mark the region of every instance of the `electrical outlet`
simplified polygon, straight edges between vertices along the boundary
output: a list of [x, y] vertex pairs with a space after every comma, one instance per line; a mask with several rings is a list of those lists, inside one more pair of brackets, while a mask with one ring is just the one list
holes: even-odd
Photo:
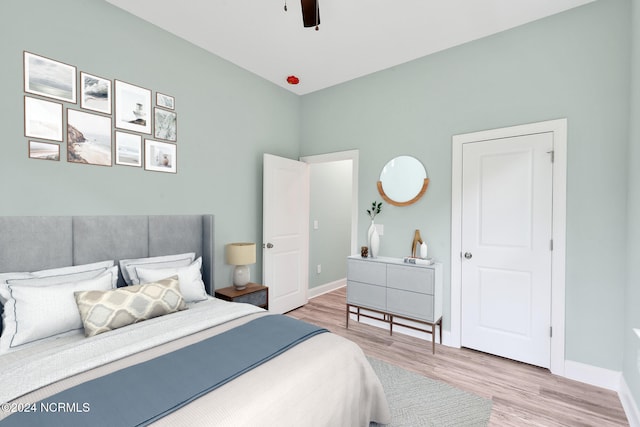
[[317, 274], [320, 274], [321, 272], [321, 264], [318, 264], [317, 267]]
[[314, 220], [313, 223], [313, 229], [315, 230], [319, 229], [319, 222], [318, 220]]
[[383, 236], [384, 234], [384, 225], [382, 224], [377, 224], [376, 222], [375, 226], [379, 236]]

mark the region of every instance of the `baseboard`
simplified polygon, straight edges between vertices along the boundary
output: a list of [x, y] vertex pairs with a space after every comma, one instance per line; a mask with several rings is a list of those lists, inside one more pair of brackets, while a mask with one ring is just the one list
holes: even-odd
[[628, 386], [623, 376], [622, 377], [618, 394], [629, 423], [630, 427], [640, 427], [640, 411]]
[[340, 279], [336, 281], [324, 284], [324, 285], [317, 286], [309, 289], [307, 295], [309, 299], [311, 299], [330, 292], [340, 288], [346, 286], [346, 278], [344, 279]]
[[618, 392], [620, 388], [622, 377], [621, 372], [607, 369], [569, 360], [565, 360], [565, 377], [588, 384]]

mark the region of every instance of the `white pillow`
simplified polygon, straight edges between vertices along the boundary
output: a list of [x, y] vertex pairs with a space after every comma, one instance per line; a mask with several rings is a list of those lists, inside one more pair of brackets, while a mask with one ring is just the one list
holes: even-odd
[[92, 279], [48, 286], [35, 286], [15, 284], [8, 284], [10, 297], [5, 305], [4, 316], [4, 329], [0, 339], [0, 354], [5, 353], [21, 345], [68, 332], [83, 327], [73, 292], [89, 290], [112, 290], [112, 277], [118, 275], [118, 267], [114, 266], [103, 274]]
[[205, 300], [207, 296], [202, 278], [201, 271], [202, 258], [200, 256], [196, 261], [185, 267], [181, 267], [150, 269], [139, 267], [135, 269], [141, 283], [146, 283], [158, 281], [178, 274], [180, 290], [186, 302], [193, 302]]
[[[32, 286], [48, 286], [57, 284], [68, 283], [97, 277], [107, 271], [111, 267], [115, 265], [113, 260], [99, 262], [74, 266], [43, 270], [34, 272], [26, 272], [4, 273], [0, 274], [0, 303], [4, 305], [9, 298], [8, 284], [18, 284]], [[113, 282], [113, 287], [117, 286], [117, 273]]]
[[188, 253], [172, 255], [133, 259], [127, 259], [119, 261], [124, 281], [125, 281], [127, 285], [133, 285], [141, 283], [136, 272], [136, 267], [143, 267], [149, 269], [177, 267], [187, 266], [193, 262], [195, 258], [195, 253]]

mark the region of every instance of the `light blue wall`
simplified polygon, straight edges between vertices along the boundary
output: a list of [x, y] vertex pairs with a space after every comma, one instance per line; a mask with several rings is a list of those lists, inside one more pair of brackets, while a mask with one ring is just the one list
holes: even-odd
[[[450, 268], [450, 193], [451, 135], [562, 117], [569, 119], [568, 213], [567, 220], [567, 358], [605, 368], [622, 369], [638, 401], [640, 386], [636, 364], [638, 345], [629, 332], [630, 327], [638, 327], [640, 230], [634, 219], [640, 214], [639, 173], [626, 163], [637, 164], [639, 124], [635, 119], [629, 127], [630, 47], [630, 0], [603, 0], [530, 24], [300, 98], [99, 0], [6, 0], [0, 4], [0, 91], [0, 122], [4, 137], [0, 168], [0, 215], [216, 213], [217, 226], [216, 286], [228, 285], [232, 267], [224, 265], [222, 247], [225, 242], [243, 240], [261, 241], [261, 168], [263, 151], [295, 159], [300, 156], [360, 148], [359, 204], [362, 208], [379, 198], [375, 186], [380, 169], [392, 157], [404, 153], [418, 157], [427, 167], [432, 182], [424, 198], [414, 206], [399, 208], [386, 205], [377, 222], [385, 225], [381, 255], [406, 255], [415, 228], [420, 229], [433, 255]], [[23, 49], [78, 66], [80, 70], [175, 95], [178, 114], [178, 175], [166, 175], [123, 166], [106, 167], [28, 160], [23, 125], [22, 55]], [[364, 244], [368, 222], [363, 208], [359, 227], [360, 244]], [[640, 95], [634, 79], [633, 117], [637, 116]], [[638, 0], [634, 0], [634, 24], [639, 25]], [[252, 269], [252, 277], [261, 277], [261, 262]], [[637, 75], [639, 59], [635, 45], [633, 60]]]
[[568, 180], [566, 290], [566, 359], [621, 371], [624, 335], [622, 328], [625, 286], [628, 119], [630, 70], [629, 51], [629, 1], [601, 0], [585, 6], [309, 95], [303, 98], [302, 155], [360, 148], [359, 201], [361, 212], [359, 227], [359, 244], [364, 244], [368, 222], [364, 208], [380, 197], [375, 189], [379, 173], [388, 159], [401, 154], [410, 154], [421, 160], [427, 168], [431, 181], [428, 191], [417, 204], [407, 207], [386, 206], [375, 222], [384, 224], [385, 233], [381, 240], [381, 255], [407, 256], [414, 229], [420, 229], [430, 248], [430, 254], [445, 264], [445, 329], [449, 328], [451, 164], [451, 137], [456, 134], [566, 117], [568, 121]]
[[640, 0], [632, 0], [632, 72], [633, 78], [631, 86], [630, 133], [628, 158], [629, 166], [628, 229], [627, 255], [628, 265], [628, 273], [626, 293], [626, 315], [624, 331], [625, 344], [624, 363], [624, 378], [634, 396], [639, 408], [640, 406], [640, 338], [633, 333], [633, 328], [640, 329], [640, 185], [640, 133]]
[[[224, 265], [223, 246], [227, 241], [262, 241], [262, 153], [267, 152], [295, 159], [299, 156], [300, 98], [266, 81], [122, 11], [101, 0], [3, 0], [0, 4], [0, 94], [0, 126], [3, 136], [0, 164], [0, 215], [129, 214], [164, 214], [211, 213], [216, 215], [216, 287], [224, 287], [231, 283], [231, 266]], [[175, 96], [178, 119], [178, 171], [176, 175], [151, 172], [124, 166], [103, 167], [28, 159], [23, 127], [23, 108], [22, 61], [23, 49], [77, 66], [79, 70], [112, 79], [118, 79]], [[252, 270], [252, 277], [261, 277], [261, 253]]]
[[[310, 221], [309, 288], [331, 283], [346, 278], [346, 259], [351, 253], [352, 166], [352, 160], [342, 160], [325, 163], [317, 163], [311, 164], [310, 175]], [[317, 273], [317, 264], [322, 266], [321, 273]], [[314, 229], [314, 220], [318, 221], [318, 229]]]

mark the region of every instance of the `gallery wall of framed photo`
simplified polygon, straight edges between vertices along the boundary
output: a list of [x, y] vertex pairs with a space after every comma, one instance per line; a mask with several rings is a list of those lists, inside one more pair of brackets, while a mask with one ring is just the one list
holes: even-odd
[[78, 72], [77, 67], [39, 55], [24, 50], [24, 133], [28, 141], [28, 156], [32, 159], [59, 161], [66, 151], [66, 161], [70, 163], [105, 166], [119, 165], [143, 168], [150, 171], [177, 173], [177, 115], [174, 97], [169, 95], [116, 79], [110, 79], [82, 71]]

